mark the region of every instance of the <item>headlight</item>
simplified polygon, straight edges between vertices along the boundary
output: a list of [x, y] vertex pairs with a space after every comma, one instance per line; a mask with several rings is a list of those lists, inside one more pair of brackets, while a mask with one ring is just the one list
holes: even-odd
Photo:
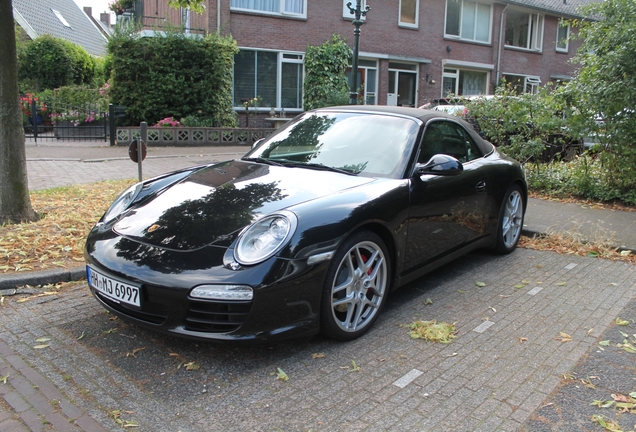
[[235, 251], [235, 258], [238, 263], [245, 265], [251, 265], [265, 260], [273, 255], [280, 250], [295, 231], [297, 224], [296, 216], [292, 213], [287, 211], [277, 213], [267, 216], [256, 222], [244, 231], [240, 236]]
[[124, 211], [126, 210], [135, 199], [137, 197], [143, 186], [143, 183], [137, 183], [126, 190], [113, 202], [102, 218], [102, 221], [106, 223], [120, 215]]

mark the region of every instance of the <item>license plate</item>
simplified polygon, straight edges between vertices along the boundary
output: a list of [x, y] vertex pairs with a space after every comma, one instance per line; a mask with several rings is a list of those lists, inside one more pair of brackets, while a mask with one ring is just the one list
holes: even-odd
[[108, 298], [117, 302], [132, 305], [139, 307], [140, 305], [140, 287], [112, 278], [101, 273], [88, 266], [87, 267], [87, 276], [90, 286]]

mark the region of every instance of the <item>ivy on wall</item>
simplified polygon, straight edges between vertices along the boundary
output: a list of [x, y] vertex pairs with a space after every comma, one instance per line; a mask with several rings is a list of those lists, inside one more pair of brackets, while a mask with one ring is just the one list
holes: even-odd
[[308, 46], [305, 55], [304, 107], [308, 110], [328, 106], [347, 104], [349, 99], [346, 72], [352, 57], [352, 51], [341, 36], [333, 35], [331, 39], [319, 46]]
[[235, 41], [230, 37], [211, 35], [201, 38], [194, 38], [182, 33], [170, 32], [152, 37], [136, 37], [133, 32], [120, 31], [110, 38], [108, 47], [112, 69], [110, 85], [111, 99], [115, 104], [126, 106], [127, 119], [130, 124], [138, 124], [143, 121], [152, 124], [168, 116], [180, 119], [189, 116], [208, 119], [216, 126], [234, 126], [236, 121], [232, 106], [232, 78], [233, 56], [238, 50]]

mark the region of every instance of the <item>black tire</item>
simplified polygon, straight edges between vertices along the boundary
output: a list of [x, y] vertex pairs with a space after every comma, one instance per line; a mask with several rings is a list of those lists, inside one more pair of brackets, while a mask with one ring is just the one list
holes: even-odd
[[369, 231], [361, 231], [354, 234], [343, 243], [334, 256], [327, 272], [323, 288], [321, 307], [321, 333], [325, 336], [339, 340], [352, 340], [361, 336], [373, 325], [386, 301], [390, 285], [390, 275], [391, 268], [387, 250], [385, 244], [379, 236]]
[[516, 248], [520, 238], [523, 226], [524, 214], [524, 195], [521, 188], [518, 184], [513, 184], [508, 189], [503, 200], [498, 221], [498, 226], [496, 243], [494, 248], [495, 252], [502, 254], [509, 254]]

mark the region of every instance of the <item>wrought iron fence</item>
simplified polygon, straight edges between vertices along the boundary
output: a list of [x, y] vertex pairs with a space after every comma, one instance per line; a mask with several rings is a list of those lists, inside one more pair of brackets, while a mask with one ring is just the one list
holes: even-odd
[[68, 141], [91, 140], [108, 140], [109, 114], [96, 104], [85, 104], [81, 106], [73, 106], [52, 100], [43, 100], [29, 95], [21, 96], [21, 106], [23, 114], [23, 123], [25, 138], [34, 140], [37, 144], [38, 140], [63, 140]]

